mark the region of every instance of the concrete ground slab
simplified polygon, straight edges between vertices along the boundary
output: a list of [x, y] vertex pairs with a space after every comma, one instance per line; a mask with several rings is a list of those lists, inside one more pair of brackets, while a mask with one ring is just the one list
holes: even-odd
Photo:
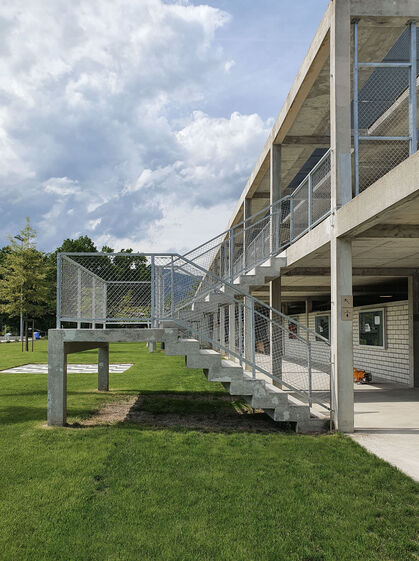
[[405, 386], [387, 383], [375, 383], [367, 385], [355, 385], [355, 433], [350, 435], [353, 439], [368, 450], [396, 467], [417, 481], [419, 481], [419, 388], [412, 389]]
[[[25, 373], [48, 373], [48, 364], [28, 364], [26, 365], [20, 366], [0, 371], [0, 373], [14, 373], [18, 374]], [[98, 374], [98, 364], [68, 364], [67, 369], [67, 373], [89, 373]], [[134, 364], [109, 364], [109, 373], [122, 373], [129, 369]]]

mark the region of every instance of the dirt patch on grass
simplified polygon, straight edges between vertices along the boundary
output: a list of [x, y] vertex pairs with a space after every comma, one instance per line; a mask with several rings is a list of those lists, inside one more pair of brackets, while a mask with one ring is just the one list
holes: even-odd
[[84, 427], [122, 423], [134, 424], [144, 428], [174, 428], [196, 430], [207, 432], [275, 432], [285, 429], [283, 425], [274, 422], [261, 410], [253, 410], [243, 401], [228, 395], [216, 395], [205, 393], [165, 393], [157, 392], [150, 394], [143, 394], [115, 402], [109, 403], [95, 415], [82, 422], [79, 426]]

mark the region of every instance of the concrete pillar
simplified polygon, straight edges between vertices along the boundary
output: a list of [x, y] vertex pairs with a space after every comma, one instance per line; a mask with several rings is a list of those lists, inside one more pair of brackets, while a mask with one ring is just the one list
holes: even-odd
[[67, 356], [65, 352], [64, 345], [61, 333], [50, 329], [48, 339], [48, 411], [47, 413], [48, 425], [53, 426], [62, 426], [66, 424], [67, 396]]
[[344, 320], [341, 311], [341, 296], [352, 296], [352, 253], [350, 241], [336, 238], [335, 231], [336, 211], [352, 199], [351, 162], [351, 120], [350, 109], [351, 105], [350, 54], [351, 41], [350, 26], [350, 3], [345, 0], [335, 0], [332, 6], [330, 37], [330, 105], [331, 161], [331, 201], [332, 221], [330, 250], [331, 270], [331, 355], [334, 368], [334, 376], [332, 388], [335, 427], [342, 432], [352, 432], [354, 428], [353, 363], [352, 321]]
[[98, 348], [98, 391], [109, 391], [109, 345], [101, 347]]
[[[275, 322], [275, 325], [271, 324], [270, 335], [270, 347], [272, 367], [272, 373], [276, 380], [277, 381], [273, 384], [281, 388], [282, 372], [283, 347], [284, 343], [283, 338], [283, 330], [277, 326], [278, 322], [282, 325], [281, 315], [271, 312], [270, 315], [271, 320]], [[282, 306], [281, 299], [281, 277], [279, 277], [270, 282], [270, 307], [276, 310], [280, 311]]]
[[[251, 298], [247, 297], [244, 297], [244, 355], [245, 359], [251, 362], [253, 355], [252, 351], [252, 347], [254, 340], [252, 333], [252, 322], [254, 324], [254, 319], [252, 320], [252, 307]], [[250, 369], [251, 368], [248, 364], [244, 364], [246, 369]]]
[[[234, 303], [229, 305], [229, 349], [233, 351], [235, 350], [236, 334], [236, 304]], [[233, 359], [233, 355], [229, 355], [232, 357]]]
[[250, 240], [250, 235], [248, 219], [251, 217], [251, 199], [245, 197], [243, 204], [243, 218], [244, 222], [243, 233], [243, 263], [245, 270], [253, 264], [249, 262], [249, 258], [247, 250]]
[[332, 406], [334, 410], [334, 417], [335, 427], [341, 432], [354, 432], [354, 401], [353, 378], [353, 320], [344, 320], [342, 313], [342, 296], [352, 295], [352, 254], [351, 241], [332, 237], [331, 242], [331, 356], [334, 373], [332, 384]]
[[[312, 311], [313, 306], [312, 301], [310, 297], [307, 297], [305, 300], [305, 315], [306, 327], [309, 328], [309, 316]], [[309, 333], [308, 329], [306, 333], [307, 337], [307, 340], [309, 340]]]
[[219, 310], [219, 328], [220, 348], [222, 352], [226, 344], [225, 343], [225, 306], [221, 306]]
[[408, 279], [408, 291], [409, 313], [409, 330], [411, 331], [410, 338], [410, 358], [411, 382], [413, 387], [419, 387], [419, 271]]
[[[281, 199], [281, 144], [272, 144], [270, 152], [270, 204], [272, 205]], [[279, 249], [280, 245], [280, 226], [281, 216], [279, 213], [279, 205], [276, 205], [273, 211], [270, 228], [271, 251], [274, 255]]]
[[148, 348], [150, 353], [154, 352], [156, 349], [156, 342], [149, 342], [148, 344]]

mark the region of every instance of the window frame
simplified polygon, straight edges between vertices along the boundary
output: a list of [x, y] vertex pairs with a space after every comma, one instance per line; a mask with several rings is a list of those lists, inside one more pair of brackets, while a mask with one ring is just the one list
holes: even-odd
[[[317, 318], [321, 318], [326, 317], [328, 318], [328, 337], [324, 337], [326, 338], [330, 344], [331, 340], [331, 314], [329, 313], [319, 313], [315, 315], [314, 322], [315, 332], [317, 332]], [[322, 342], [321, 341], [325, 342], [323, 340], [316, 336], [316, 341]]]
[[[358, 310], [358, 344], [360, 348], [379, 349], [387, 349], [386, 334], [386, 325], [385, 308], [372, 308], [370, 309]], [[374, 345], [362, 344], [360, 340], [361, 338], [361, 314], [369, 313], [373, 313], [375, 312], [381, 312], [382, 316], [382, 322], [381, 326], [382, 330], [382, 345]]]

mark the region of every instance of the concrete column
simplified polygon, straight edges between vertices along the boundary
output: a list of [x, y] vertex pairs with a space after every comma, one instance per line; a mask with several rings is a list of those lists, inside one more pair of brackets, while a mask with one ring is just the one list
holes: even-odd
[[334, 410], [334, 417], [335, 427], [341, 432], [354, 432], [354, 401], [353, 378], [353, 322], [342, 319], [341, 296], [352, 295], [352, 254], [351, 241], [332, 237], [331, 242], [331, 355], [334, 374], [332, 382], [332, 406]]
[[[229, 348], [233, 351], [235, 350], [236, 332], [236, 304], [235, 303], [229, 305]], [[233, 355], [229, 355], [232, 357], [233, 359]]]
[[334, 13], [332, 15], [330, 35], [330, 107], [331, 161], [331, 203], [332, 213], [352, 199], [351, 158], [351, 72], [350, 64], [351, 54], [350, 2], [346, 0], [335, 0], [333, 4]]
[[[305, 300], [305, 315], [306, 327], [309, 328], [309, 316], [312, 311], [313, 306], [312, 301], [310, 297], [307, 297]], [[309, 340], [309, 331], [307, 331], [307, 340]]]
[[244, 222], [243, 233], [243, 263], [246, 270], [252, 264], [248, 262], [248, 255], [247, 251], [249, 242], [250, 233], [248, 229], [249, 225], [247, 221], [251, 215], [251, 199], [245, 197], [243, 204], [243, 218]]
[[419, 387], [419, 271], [408, 279], [408, 291], [409, 313], [409, 329], [411, 333], [410, 338], [410, 360], [411, 382], [413, 387]]
[[[281, 199], [281, 144], [272, 144], [270, 152], [270, 204], [272, 205]], [[280, 224], [281, 216], [277, 213], [280, 210], [276, 204], [272, 217], [270, 227], [271, 252], [275, 254], [278, 250], [280, 245]]]
[[[270, 335], [270, 347], [272, 367], [272, 373], [277, 380], [274, 385], [281, 388], [282, 372], [283, 347], [284, 343], [283, 338], [283, 330], [277, 326], [278, 322], [282, 324], [281, 316], [272, 312], [270, 314], [271, 320], [275, 322], [276, 326], [271, 324]], [[279, 277], [270, 282], [270, 307], [276, 310], [280, 311], [282, 306], [281, 299], [281, 277]]]
[[98, 391], [109, 391], [109, 345], [101, 347], [98, 348]]
[[[252, 346], [253, 342], [252, 331], [252, 320], [251, 316], [252, 312], [252, 308], [251, 299], [248, 297], [244, 297], [244, 356], [247, 361], [252, 361]], [[245, 369], [250, 369], [249, 365], [245, 363]]]
[[47, 415], [48, 421], [48, 425], [53, 426], [63, 426], [66, 422], [67, 398], [67, 356], [65, 352], [64, 345], [61, 333], [50, 329], [48, 337], [48, 411]]
[[342, 432], [352, 432], [354, 428], [353, 363], [352, 321], [342, 320], [341, 307], [341, 296], [352, 295], [352, 253], [350, 241], [336, 238], [335, 229], [336, 211], [352, 199], [351, 160], [351, 120], [350, 109], [351, 105], [350, 54], [351, 43], [350, 24], [350, 3], [345, 0], [335, 0], [332, 6], [330, 37], [330, 105], [331, 161], [331, 209], [332, 213], [331, 244], [331, 354], [334, 371], [332, 389], [335, 427]]
[[225, 306], [221, 306], [220, 309], [220, 315], [219, 334], [221, 348], [222, 352], [225, 346]]

